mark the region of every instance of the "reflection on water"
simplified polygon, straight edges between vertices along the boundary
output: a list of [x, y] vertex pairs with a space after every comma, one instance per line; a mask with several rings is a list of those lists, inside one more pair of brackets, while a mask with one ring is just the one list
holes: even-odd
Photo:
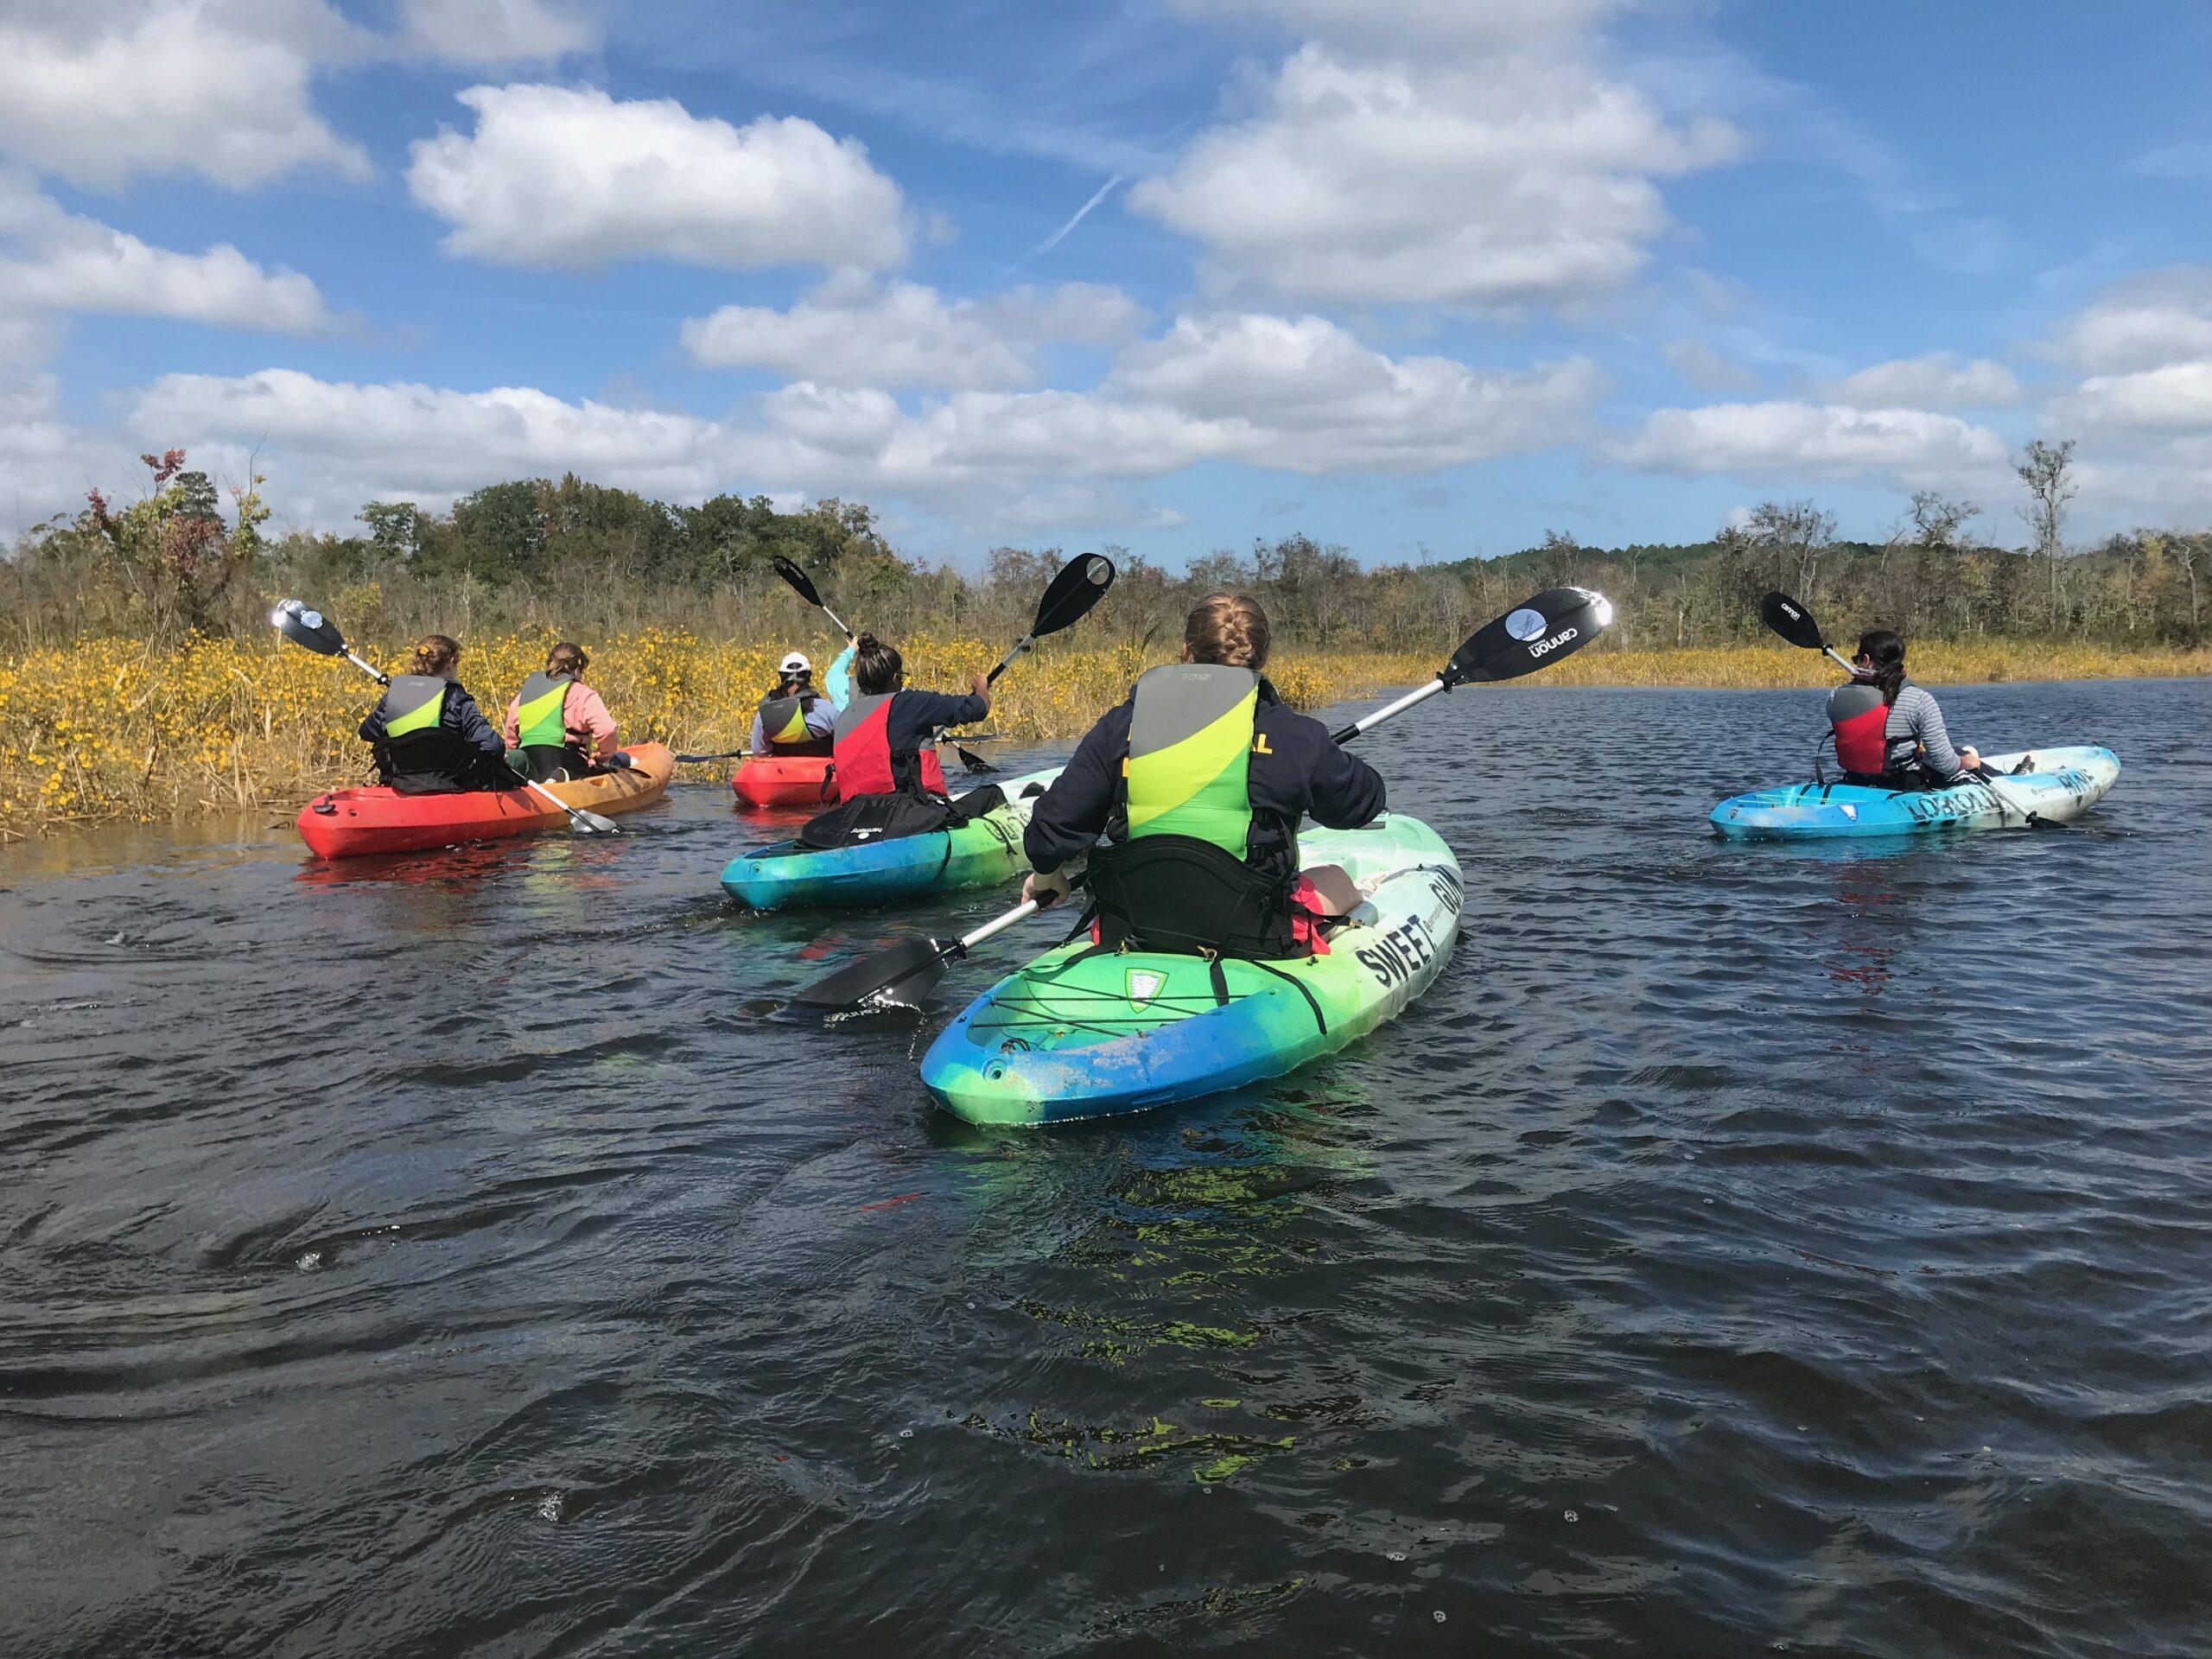
[[2211, 685], [1955, 688], [1946, 709], [1993, 744], [2108, 741], [2129, 767], [2101, 811], [2072, 830], [1803, 849], [1718, 843], [1703, 823], [1713, 799], [1796, 771], [1817, 696], [1554, 690], [1456, 696], [1363, 740], [1395, 793], [1452, 840], [1469, 876], [1468, 938], [1427, 999], [1343, 1056], [1248, 1094], [1046, 1134], [979, 1131], [932, 1111], [914, 1078], [918, 1050], [991, 964], [956, 968], [933, 1014], [821, 1027], [776, 1017], [787, 991], [857, 950], [975, 925], [1007, 896], [960, 893], [906, 915], [750, 917], [721, 901], [718, 869], [783, 821], [734, 817], [721, 785], [684, 790], [607, 841], [550, 836], [399, 861], [315, 867], [268, 817], [91, 835], [0, 851], [0, 1410], [9, 1437], [0, 1653], [1141, 1653], [1192, 1645], [1256, 1652], [2194, 1654], [2211, 1617], [2204, 1143], [2212, 1090]]

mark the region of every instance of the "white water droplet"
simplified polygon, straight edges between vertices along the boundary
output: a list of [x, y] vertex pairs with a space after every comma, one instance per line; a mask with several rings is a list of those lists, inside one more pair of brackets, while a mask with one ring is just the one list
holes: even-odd
[[303, 1253], [297, 1258], [296, 1265], [299, 1271], [312, 1272], [318, 1270], [323, 1263], [321, 1251], [311, 1250]]
[[1446, 1623], [1447, 1616], [1444, 1611], [1437, 1610], [1433, 1612], [1433, 1621], [1440, 1624]]
[[914, 1436], [914, 1431], [911, 1428], [900, 1430], [899, 1437], [902, 1440], [912, 1440]]
[[557, 1522], [562, 1518], [563, 1505], [563, 1496], [558, 1492], [550, 1492], [542, 1497], [537, 1507], [537, 1512], [541, 1518], [550, 1522]]
[[1407, 1558], [1405, 1552], [1394, 1550], [1387, 1553], [1387, 1559], [1395, 1562], [1403, 1562]]
[[1579, 1514], [1576, 1510], [1570, 1509], [1564, 1511], [1564, 1519], [1570, 1523], [1579, 1522]]

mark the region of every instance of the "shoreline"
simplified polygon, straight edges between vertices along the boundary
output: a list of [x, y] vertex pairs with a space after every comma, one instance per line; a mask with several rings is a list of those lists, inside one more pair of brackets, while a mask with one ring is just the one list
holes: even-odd
[[[157, 654], [140, 641], [109, 639], [0, 658], [0, 846], [69, 826], [178, 821], [213, 810], [295, 810], [321, 791], [366, 781], [366, 754], [353, 728], [377, 696], [375, 687], [344, 666], [266, 641], [212, 640]], [[595, 661], [591, 676], [631, 741], [658, 740], [685, 752], [743, 747], [760, 690], [772, 677], [773, 649], [650, 630], [587, 645]], [[1629, 650], [1600, 645], [1526, 678], [1473, 689], [1574, 688], [1818, 690], [1837, 683], [1839, 671], [1816, 653], [1761, 645]], [[1001, 682], [989, 725], [1017, 741], [1044, 743], [1077, 737], [1166, 652], [1132, 645], [1077, 649], [1049, 642]], [[1927, 643], [1908, 658], [1914, 678], [1930, 685], [2212, 677], [2212, 650], [2113, 651], [2030, 643]], [[1269, 674], [1286, 701], [1306, 709], [1363, 699], [1429, 679], [1442, 659], [1414, 652], [1304, 652], [1287, 647]], [[508, 690], [537, 664], [545, 640], [533, 634], [471, 642], [461, 676], [496, 724]], [[915, 684], [957, 684], [997, 659], [995, 645], [915, 634], [904, 642]], [[681, 782], [728, 775], [727, 761], [678, 769]]]

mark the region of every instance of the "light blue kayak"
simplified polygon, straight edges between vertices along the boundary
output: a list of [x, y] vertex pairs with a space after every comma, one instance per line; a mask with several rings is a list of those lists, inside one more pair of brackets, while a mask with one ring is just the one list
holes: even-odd
[[1007, 804], [960, 828], [824, 851], [805, 850], [791, 842], [779, 842], [740, 855], [725, 868], [721, 882], [728, 894], [757, 910], [872, 907], [925, 894], [997, 884], [1018, 878], [1027, 868], [1020, 841], [1036, 797], [1058, 776], [1058, 768], [1009, 778], [1001, 784]]
[[[2097, 803], [2115, 783], [2121, 767], [2114, 753], [2101, 747], [2073, 747], [1984, 757], [1986, 766], [2005, 775], [1993, 782], [1973, 782], [1938, 790], [1900, 791], [1848, 784], [1797, 784], [1757, 791], [1725, 800], [1713, 809], [1709, 820], [1720, 836], [1732, 839], [1801, 839], [1905, 835], [1944, 830], [2019, 827], [2035, 821], [2062, 823], [2080, 817]], [[2011, 769], [2025, 760], [2029, 769], [2016, 774]]]
[[1086, 938], [1048, 950], [982, 995], [932, 1043], [921, 1065], [922, 1081], [949, 1111], [974, 1123], [1032, 1126], [1141, 1109], [1280, 1076], [1361, 1038], [1398, 1014], [1440, 974], [1458, 938], [1463, 904], [1462, 873], [1450, 849], [1426, 823], [1389, 814], [1361, 830], [1306, 830], [1299, 839], [1304, 865], [1337, 864], [1357, 884], [1363, 900], [1329, 939], [1329, 954], [1263, 963], [1228, 958], [1216, 966], [1200, 956], [1138, 951], [1096, 953]]

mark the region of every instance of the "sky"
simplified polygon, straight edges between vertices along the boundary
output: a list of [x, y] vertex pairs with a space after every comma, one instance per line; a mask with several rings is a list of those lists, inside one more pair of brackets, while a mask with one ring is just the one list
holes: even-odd
[[1164, 564], [1300, 531], [1375, 563], [1506, 553], [1556, 529], [1597, 546], [1702, 539], [1758, 500], [1815, 499], [1854, 537], [1879, 538], [1923, 487], [1976, 502], [1990, 540], [2021, 543], [2015, 454], [2031, 438], [2076, 439], [2075, 543], [2139, 524], [2212, 524], [2212, 10], [2147, 1], [1904, 0], [1131, 0], [1046, 6], [999, 0], [5, 0], [0, 6], [0, 505], [16, 528], [139, 484], [138, 453], [180, 446], [225, 483], [262, 472], [277, 525], [346, 531], [362, 502], [409, 499], [435, 510], [485, 483], [567, 472], [675, 501], [725, 493], [868, 501], [902, 551], [972, 569], [992, 544], [1128, 547]]

